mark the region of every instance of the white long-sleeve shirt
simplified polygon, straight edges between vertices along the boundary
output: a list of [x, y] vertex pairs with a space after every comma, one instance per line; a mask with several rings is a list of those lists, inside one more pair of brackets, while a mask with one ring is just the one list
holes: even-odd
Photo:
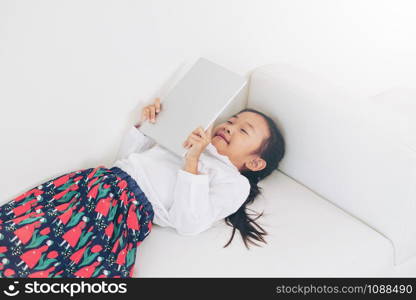
[[164, 227], [174, 227], [179, 234], [186, 235], [195, 235], [211, 227], [216, 222], [237, 211], [248, 197], [250, 190], [250, 184], [247, 178], [241, 174], [236, 166], [225, 156], [218, 153], [214, 145], [210, 143], [201, 155], [198, 164], [199, 175], [193, 174], [182, 169], [185, 163], [185, 158], [175, 155], [133, 126], [129, 130], [123, 139], [114, 165], [128, 173], [137, 183], [151, 203], [155, 212], [153, 222]]

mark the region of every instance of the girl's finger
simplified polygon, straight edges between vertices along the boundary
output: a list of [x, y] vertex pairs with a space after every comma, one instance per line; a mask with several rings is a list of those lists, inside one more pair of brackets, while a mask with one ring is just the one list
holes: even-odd
[[157, 98], [155, 100], [156, 113], [159, 113], [161, 109], [160, 100], [161, 99]]
[[144, 120], [146, 120], [148, 116], [148, 111], [147, 107], [145, 107], [142, 112], [143, 121]]
[[189, 141], [187, 141], [184, 147], [187, 149], [191, 147], [192, 147], [193, 143]]
[[205, 136], [205, 132], [203, 128], [201, 127], [198, 128], [198, 132], [202, 138], [203, 137]]
[[200, 126], [196, 128], [192, 131], [195, 132], [201, 132], [199, 131], [203, 128]]
[[193, 137], [191, 137], [188, 139], [190, 143], [195, 144], [199, 144], [203, 142], [201, 139], [202, 138], [196, 138], [192, 136]]
[[198, 134], [193, 134], [189, 137], [192, 138], [193, 138], [198, 141], [203, 141], [204, 139], [204, 138], [197, 135]]
[[212, 124], [207, 128], [206, 132], [205, 132], [208, 137], [211, 137], [212, 136], [213, 124]]
[[150, 106], [150, 118], [153, 123], [155, 122], [155, 106], [151, 105], [153, 106]]
[[192, 132], [190, 136], [193, 136], [202, 138], [200, 134], [200, 132], [193, 132], [193, 134]]
[[146, 114], [147, 117], [147, 120], [150, 121], [150, 107], [148, 107], [146, 112], [147, 116]]
[[196, 134], [202, 137], [204, 135], [204, 131], [203, 131], [202, 127], [199, 127], [197, 128], [191, 133]]

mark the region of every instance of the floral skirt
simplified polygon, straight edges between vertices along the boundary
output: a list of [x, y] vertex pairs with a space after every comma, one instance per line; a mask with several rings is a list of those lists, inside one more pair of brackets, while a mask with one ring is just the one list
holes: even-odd
[[109, 169], [103, 166], [80, 170], [65, 174], [48, 181], [24, 193], [0, 207], [0, 278], [28, 277], [41, 278], [53, 277], [104, 278], [128, 278], [133, 276], [137, 248], [151, 231], [154, 212], [151, 204], [134, 179], [122, 170], [116, 167]]

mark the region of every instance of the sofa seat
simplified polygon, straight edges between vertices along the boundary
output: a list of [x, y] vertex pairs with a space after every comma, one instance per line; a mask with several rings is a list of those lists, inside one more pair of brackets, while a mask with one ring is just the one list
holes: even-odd
[[211, 228], [196, 236], [182, 236], [177, 234], [174, 229], [154, 225], [151, 233], [138, 248], [135, 268], [134, 277], [309, 277], [326, 276], [330, 277], [355, 276], [389, 276], [393, 268], [393, 248], [390, 241], [370, 227], [279, 171], [275, 172], [260, 183], [263, 193], [249, 207], [257, 211], [264, 211], [264, 216], [257, 220], [268, 233], [267, 240], [268, 244], [261, 247], [251, 246], [250, 250], [246, 249], [237, 230], [233, 242], [227, 248], [223, 248], [231, 235], [231, 228], [220, 221]]

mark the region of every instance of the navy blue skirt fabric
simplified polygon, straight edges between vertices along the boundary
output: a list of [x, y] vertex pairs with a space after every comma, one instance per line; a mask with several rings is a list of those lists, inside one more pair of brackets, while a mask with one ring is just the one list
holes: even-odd
[[116, 166], [110, 169], [103, 166], [74, 171], [57, 177], [23, 193], [0, 207], [0, 277], [7, 278], [23, 277], [42, 278], [69, 278], [73, 277], [84, 278], [127, 278], [133, 276], [137, 248], [151, 231], [154, 214], [153, 208], [146, 196], [131, 176]]

